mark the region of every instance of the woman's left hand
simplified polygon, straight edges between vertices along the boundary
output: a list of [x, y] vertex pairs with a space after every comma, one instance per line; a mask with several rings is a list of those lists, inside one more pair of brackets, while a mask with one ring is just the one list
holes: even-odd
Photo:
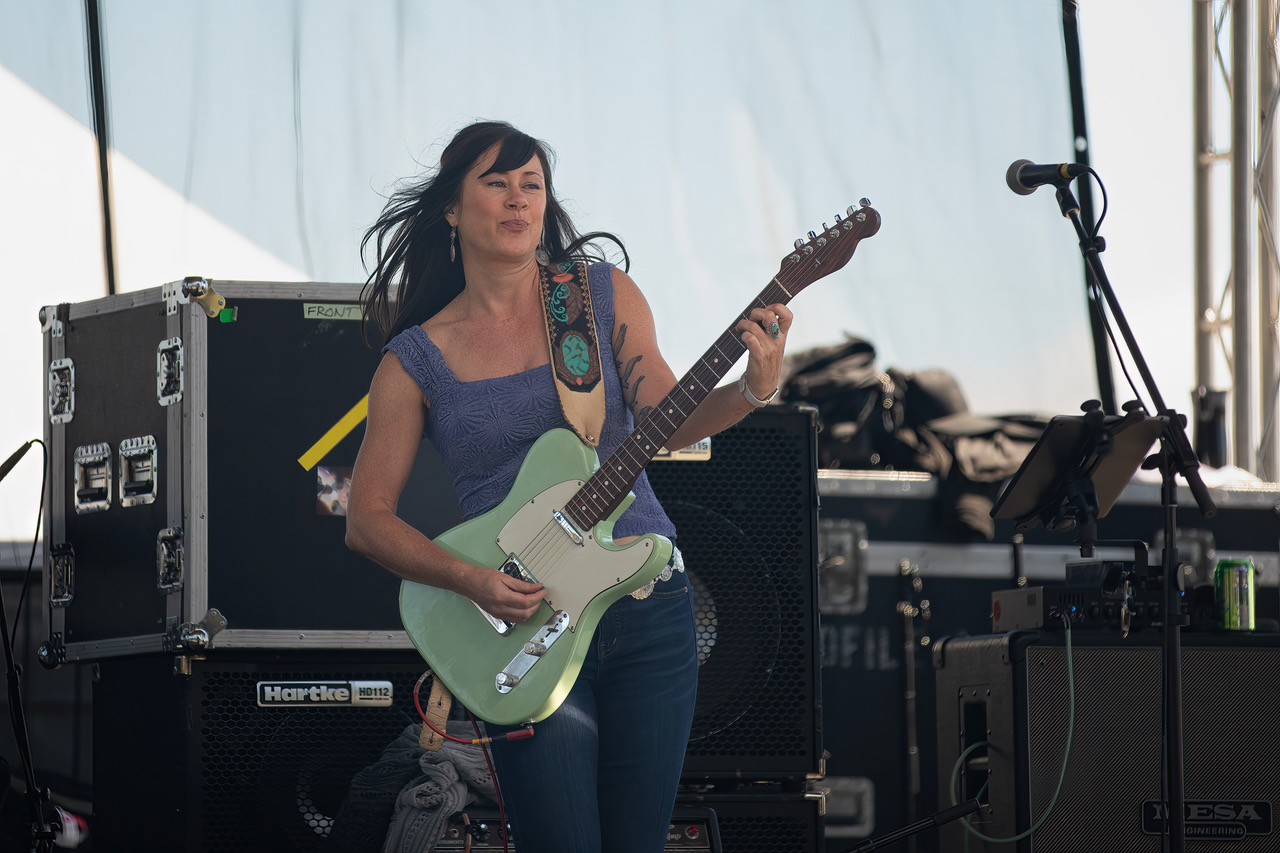
[[747, 318], [740, 320], [735, 327], [748, 351], [748, 361], [746, 369], [746, 381], [751, 392], [759, 399], [768, 398], [780, 385], [786, 337], [794, 318], [792, 312], [784, 305], [779, 303], [752, 309]]

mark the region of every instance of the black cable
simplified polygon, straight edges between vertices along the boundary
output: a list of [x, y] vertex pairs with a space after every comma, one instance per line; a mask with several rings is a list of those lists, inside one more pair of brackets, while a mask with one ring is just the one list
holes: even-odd
[[37, 443], [41, 445], [43, 462], [42, 470], [41, 489], [35, 530], [27, 570], [24, 577], [13, 625], [10, 642], [16, 647], [16, 635], [30, 579], [33, 574], [35, 553], [39, 543], [44, 501], [47, 484], [49, 464], [47, 445], [40, 439], [34, 439], [31, 443]]
[[[28, 809], [29, 850], [45, 853], [53, 851], [56, 832], [62, 828], [57, 818], [47, 818], [48, 791], [40, 788], [37, 782], [21, 693], [21, 671], [14, 653], [17, 621], [12, 632], [8, 625], [7, 606], [0, 584], [0, 634], [6, 666], [7, 694], [10, 720], [26, 786], [26, 798]], [[33, 440], [11, 458], [5, 467], [15, 463], [27, 446], [38, 441], [46, 451], [44, 468], [47, 473], [47, 449], [43, 441]], [[34, 544], [28, 576], [34, 561]], [[42, 485], [41, 509], [43, 505], [44, 485]], [[25, 598], [26, 582], [24, 578], [23, 593]]]
[[[1110, 343], [1125, 379], [1134, 395], [1135, 400], [1142, 401], [1142, 396], [1138, 389], [1123, 355], [1124, 350], [1116, 339], [1115, 331], [1105, 308], [1106, 302], [1099, 283], [1090, 272], [1087, 277], [1091, 302], [1097, 308], [1097, 318]], [[1105, 186], [1095, 171], [1090, 167], [1087, 171], [1097, 184], [1103, 199], [1102, 211], [1097, 221], [1089, 231], [1091, 240], [1100, 241], [1099, 232], [1108, 210], [1109, 204]], [[1107, 409], [1104, 401], [1104, 411], [1113, 412]]]

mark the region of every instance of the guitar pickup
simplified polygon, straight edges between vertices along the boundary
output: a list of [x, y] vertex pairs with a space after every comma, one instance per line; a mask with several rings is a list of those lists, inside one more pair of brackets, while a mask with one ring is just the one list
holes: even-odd
[[[533, 583], [540, 583], [525, 567], [513, 552], [497, 569], [511, 577]], [[477, 609], [498, 634], [505, 636], [514, 628], [514, 624], [501, 619], [492, 615], [476, 604]]]
[[499, 693], [508, 693], [518, 685], [522, 679], [532, 668], [558, 638], [566, 633], [570, 621], [568, 613], [559, 609], [552, 616], [524, 646], [522, 650], [495, 676], [495, 687]]
[[498, 567], [498, 570], [514, 578], [537, 584], [539, 582], [527, 569], [524, 565], [513, 552], [507, 558], [502, 565]]

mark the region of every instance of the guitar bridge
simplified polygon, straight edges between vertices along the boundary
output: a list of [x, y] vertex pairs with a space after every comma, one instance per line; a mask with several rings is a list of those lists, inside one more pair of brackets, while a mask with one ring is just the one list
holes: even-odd
[[551, 645], [566, 632], [570, 621], [568, 613], [559, 609], [552, 616], [495, 678], [495, 687], [499, 693], [509, 693], [548, 650]]

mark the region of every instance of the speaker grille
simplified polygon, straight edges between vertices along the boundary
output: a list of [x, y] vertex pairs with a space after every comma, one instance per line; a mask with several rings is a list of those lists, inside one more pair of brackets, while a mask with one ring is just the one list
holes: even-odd
[[332, 830], [354, 774], [373, 763], [406, 726], [413, 721], [411, 692], [420, 670], [342, 672], [343, 677], [392, 681], [397, 708], [313, 708], [273, 709], [256, 707], [257, 681], [300, 681], [333, 678], [329, 671], [313, 669], [207, 670], [199, 684], [199, 748], [202, 832], [208, 850], [240, 849], [271, 836], [286, 850], [304, 851], [321, 850]]
[[[381, 844], [395, 799], [392, 791], [384, 815], [365, 810], [338, 818], [354, 776], [374, 762], [416, 716], [411, 689], [424, 666], [413, 652], [402, 652], [392, 660], [346, 655], [255, 653], [258, 659], [194, 659], [189, 677], [171, 674], [172, 659], [144, 658], [103, 661], [94, 697], [95, 840], [104, 849], [258, 850], [311, 852], [340, 849], [335, 837]], [[334, 681], [367, 680], [391, 682], [394, 698], [392, 707], [265, 708], [257, 706], [257, 681]]]
[[649, 469], [649, 479], [677, 529], [695, 599], [700, 669], [694, 720], [684, 768], [686, 776], [800, 776], [817, 771], [820, 761], [820, 697], [816, 640], [816, 446], [813, 410], [807, 407], [772, 407], [759, 411], [712, 439], [711, 460], [655, 462]]
[[[1137, 757], [1160, 754], [1162, 739], [1160, 703], [1161, 668], [1159, 648], [1122, 649], [1073, 648], [1074, 681], [1076, 686], [1075, 731], [1063, 789], [1053, 811], [1032, 842], [1035, 850], [1108, 849], [1108, 844], [1120, 844], [1119, 849], [1151, 842], [1140, 835], [1137, 801], [1160, 798], [1160, 767]], [[1069, 706], [1065, 648], [1035, 647], [1028, 650], [1026, 661], [1028, 708], [1028, 775], [1034, 819], [1045, 813], [1059, 781], [1066, 738]], [[1125, 791], [1123, 806], [1106, 792]]]
[[[1076, 728], [1066, 779], [1053, 813], [1032, 840], [1034, 853], [1071, 853], [1080, 849], [1157, 850], [1159, 838], [1142, 832], [1142, 805], [1162, 801], [1162, 657], [1161, 648], [1073, 648], [1076, 690]], [[1189, 647], [1183, 650], [1183, 721], [1185, 800], [1215, 802], [1267, 800], [1280, 807], [1280, 782], [1274, 770], [1280, 757], [1280, 740], [1271, 724], [1280, 705], [1280, 648]], [[1045, 646], [1027, 650], [1028, 760], [1034, 818], [1046, 809], [1059, 777], [1067, 725], [1066, 648]], [[1275, 827], [1270, 834], [1229, 841], [1230, 849], [1236, 853], [1275, 851]], [[1187, 851], [1219, 850], [1224, 842], [1187, 840]]]
[[[1045, 815], [1043, 825], [1015, 846], [1021, 853], [1155, 853], [1164, 848], [1163, 657], [1159, 634], [1133, 636], [1126, 641], [1106, 632], [1079, 632], [1073, 641], [1075, 725], [1061, 791], [1046, 817], [1062, 768], [1070, 708], [1065, 641], [1059, 634], [1013, 634], [943, 640], [934, 648], [937, 667], [939, 776], [950, 776], [962, 745], [987, 740], [990, 808], [979, 823], [982, 833], [999, 839], [1019, 834]], [[1280, 705], [1280, 636], [1259, 634], [1232, 636], [1187, 632], [1182, 638], [1184, 798], [1188, 807], [1186, 850], [1190, 853], [1261, 853], [1278, 849], [1275, 811], [1280, 805], [1280, 777], [1273, 771], [1280, 756], [1280, 736], [1273, 722]], [[940, 829], [943, 850], [998, 851], [1012, 845], [965, 838], [958, 824]], [[983, 774], [980, 768], [965, 786], [972, 796]], [[939, 793], [947, 797], [947, 779], [942, 778]]]

